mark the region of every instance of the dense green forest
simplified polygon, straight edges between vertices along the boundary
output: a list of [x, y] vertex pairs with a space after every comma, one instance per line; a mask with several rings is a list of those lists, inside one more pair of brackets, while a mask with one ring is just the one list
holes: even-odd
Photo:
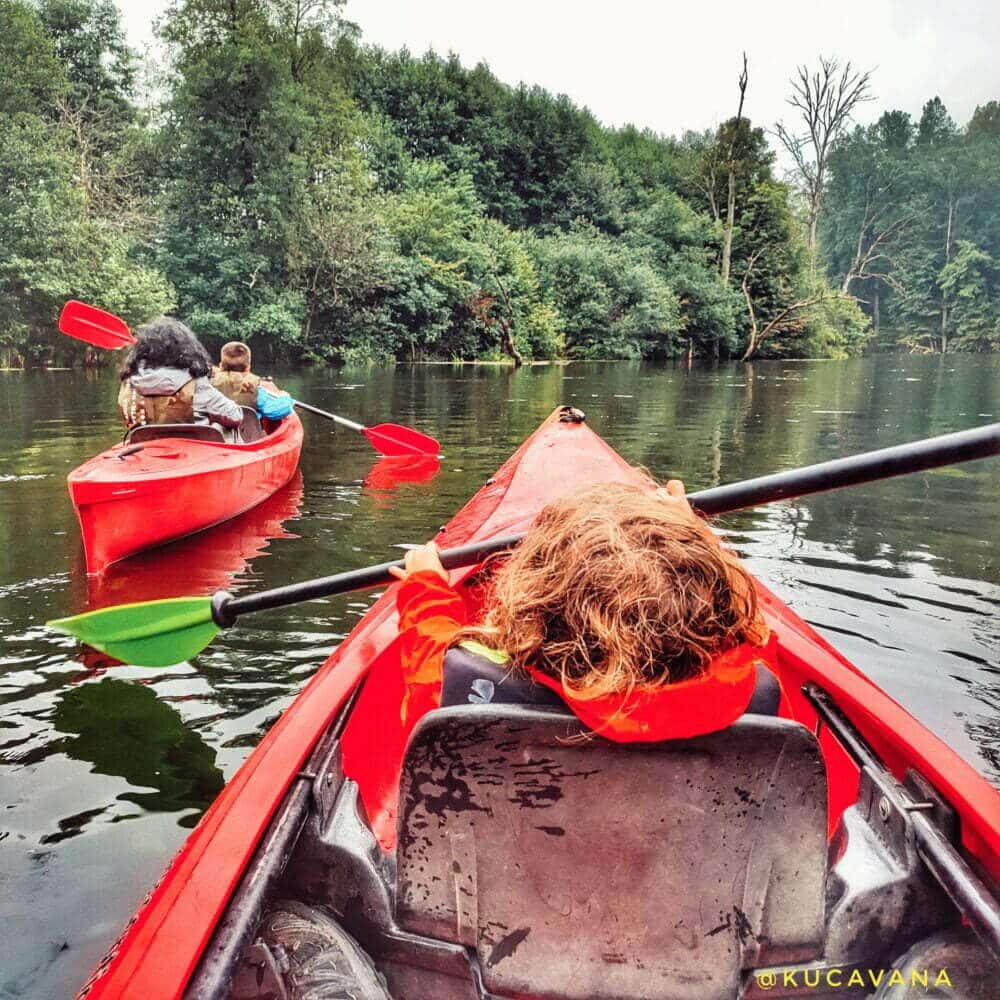
[[325, 362], [432, 359], [843, 356], [873, 347], [944, 351], [1000, 349], [1000, 105], [990, 101], [961, 129], [935, 97], [918, 120], [892, 110], [868, 128], [852, 125], [854, 106], [873, 97], [868, 77], [830, 60], [792, 80], [791, 103], [798, 120], [775, 133], [796, 164], [793, 178], [780, 180], [768, 131], [742, 112], [754, 82], [733, 66], [733, 117], [716, 128], [670, 138], [635, 128], [608, 129], [564, 96], [500, 82], [484, 65], [466, 69], [457, 59], [386, 52], [364, 44], [337, 0], [178, 0], [158, 25], [165, 65], [143, 66], [125, 42], [118, 10], [107, 0], [0, 0], [0, 349], [7, 361], [74, 361], [84, 350], [54, 332], [62, 302], [78, 297], [139, 323], [162, 311], [176, 312], [210, 344], [246, 339], [263, 359]]

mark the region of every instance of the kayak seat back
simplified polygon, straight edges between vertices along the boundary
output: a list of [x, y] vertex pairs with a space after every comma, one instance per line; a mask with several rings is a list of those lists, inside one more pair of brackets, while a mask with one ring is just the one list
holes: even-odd
[[134, 444], [169, 438], [178, 438], [201, 441], [221, 443], [225, 440], [222, 431], [213, 425], [180, 423], [182, 424], [150, 424], [137, 426], [129, 431], [123, 442], [127, 444]]
[[238, 440], [242, 443], [247, 444], [255, 442], [259, 440], [265, 436], [265, 432], [261, 424], [261, 420], [256, 410], [249, 407], [243, 406], [241, 408], [243, 412], [243, 419], [239, 429], [239, 433]]
[[745, 716], [726, 730], [693, 739], [654, 743], [617, 744], [592, 735], [576, 718], [547, 709], [499, 705], [473, 705], [431, 711], [418, 725], [407, 749], [400, 790], [395, 918], [402, 931], [468, 947], [477, 957], [486, 991], [501, 996], [580, 998], [720, 1000], [737, 996], [745, 969], [813, 960], [823, 951], [827, 862], [826, 773], [815, 736], [803, 726], [785, 719]]

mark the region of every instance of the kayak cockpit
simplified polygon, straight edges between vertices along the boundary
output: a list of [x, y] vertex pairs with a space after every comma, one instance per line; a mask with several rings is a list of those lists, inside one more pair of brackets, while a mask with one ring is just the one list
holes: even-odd
[[817, 957], [822, 950], [826, 843], [826, 792], [822, 759], [813, 734], [789, 720], [747, 716], [725, 731], [694, 739], [651, 744], [624, 744], [593, 738], [573, 716], [498, 706], [483, 712], [471, 707], [446, 709], [427, 718], [415, 734], [407, 754], [400, 800], [395, 916], [402, 930], [470, 949], [486, 990], [501, 995], [644, 997], [651, 981], [682, 980], [688, 996], [720, 999], [737, 994], [741, 968]]
[[[282, 875], [267, 880], [268, 892], [243, 897], [248, 912], [229, 914], [233, 963], [223, 961], [227, 947], [210, 948], [185, 996], [247, 1000], [352, 997], [374, 1000], [477, 1000], [493, 997], [726, 1000], [763, 994], [758, 982], [786, 984], [771, 993], [837, 996], [917, 997], [886, 970], [898, 965], [935, 978], [944, 968], [956, 997], [986, 998], [998, 970], [918, 853], [913, 832], [913, 799], [874, 768], [861, 767], [858, 800], [844, 811], [829, 841], [827, 770], [812, 730], [789, 719], [745, 715], [727, 730], [694, 739], [652, 744], [616, 744], [590, 735], [573, 716], [556, 710], [485, 704], [442, 708], [422, 718], [407, 748], [402, 770], [395, 852], [384, 851], [369, 824], [356, 782], [344, 777], [336, 735], [318, 748], [306, 773], [308, 809], [287, 849]], [[947, 808], [918, 776], [910, 777], [916, 797], [947, 824]]]
[[221, 444], [229, 443], [248, 444], [260, 440], [278, 424], [268, 421], [272, 428], [264, 427], [259, 415], [253, 408], [242, 406], [243, 416], [242, 423], [231, 430], [222, 429], [216, 424], [179, 423], [175, 424], [147, 424], [139, 425], [128, 430], [124, 438], [124, 444], [132, 445], [169, 438], [202, 441]]

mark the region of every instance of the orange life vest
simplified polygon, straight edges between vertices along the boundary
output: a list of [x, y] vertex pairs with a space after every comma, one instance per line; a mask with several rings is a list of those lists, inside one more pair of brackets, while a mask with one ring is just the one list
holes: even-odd
[[[621, 692], [594, 699], [580, 699], [564, 689], [561, 681], [529, 667], [531, 678], [557, 693], [579, 719], [597, 734], [618, 742], [641, 742], [688, 738], [727, 728], [746, 711], [754, 692], [757, 662], [767, 665], [767, 649], [746, 642], [714, 658], [703, 673], [692, 679], [668, 685], [638, 685], [630, 692]], [[401, 586], [397, 596], [400, 618], [401, 665], [406, 685], [401, 718], [411, 727], [423, 712], [438, 706], [444, 654], [466, 622], [465, 607], [459, 595], [434, 572], [425, 571], [411, 575]], [[508, 654], [477, 645], [475, 651], [498, 663], [508, 662]]]
[[529, 667], [528, 671], [534, 680], [559, 694], [577, 717], [597, 734], [616, 742], [648, 742], [689, 738], [725, 729], [744, 714], [753, 696], [758, 662], [763, 663], [761, 648], [746, 642], [715, 657], [701, 675], [691, 679], [671, 684], [637, 686], [629, 693], [616, 693], [592, 699], [581, 699], [565, 689], [561, 681]]
[[193, 423], [195, 418], [194, 409], [195, 379], [192, 378], [171, 395], [144, 395], [134, 388], [127, 378], [121, 384], [118, 399], [119, 414], [129, 429], [146, 424]]

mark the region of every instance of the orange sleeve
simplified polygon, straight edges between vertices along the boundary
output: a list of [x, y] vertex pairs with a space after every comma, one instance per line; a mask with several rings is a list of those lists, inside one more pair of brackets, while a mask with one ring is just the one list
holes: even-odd
[[412, 575], [403, 582], [397, 594], [397, 607], [399, 614], [400, 661], [405, 687], [400, 717], [404, 723], [411, 725], [425, 713], [439, 705], [444, 653], [467, 622], [465, 606], [459, 594], [434, 571], [423, 571]]

